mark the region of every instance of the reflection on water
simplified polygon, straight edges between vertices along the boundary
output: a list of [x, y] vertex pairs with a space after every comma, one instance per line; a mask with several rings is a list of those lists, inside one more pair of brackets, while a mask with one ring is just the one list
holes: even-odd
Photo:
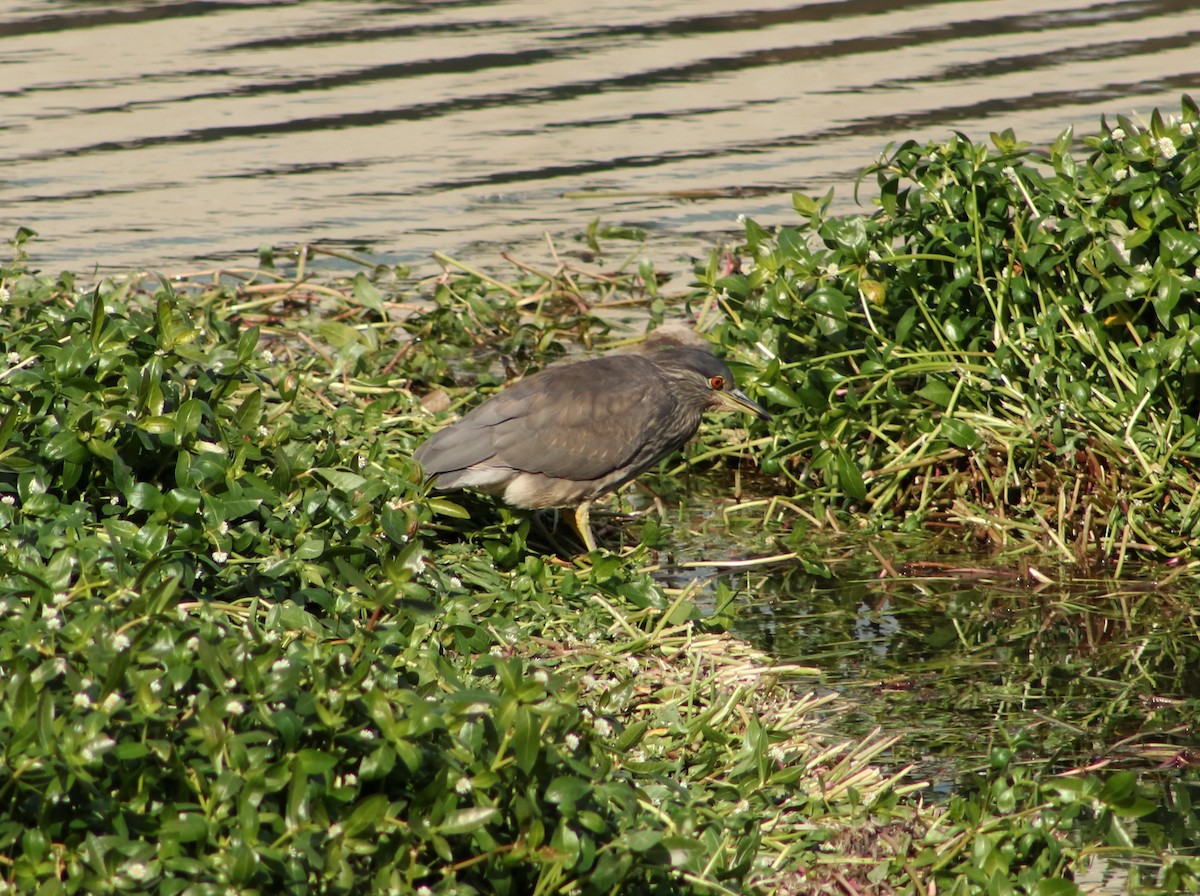
[[848, 203], [855, 173], [892, 140], [935, 138], [957, 129], [977, 138], [1011, 125], [1023, 139], [1047, 141], [1068, 125], [1091, 130], [1102, 113], [1177, 109], [1179, 94], [1200, 83], [1200, 14], [1191, 0], [920, 2], [760, 0], [747, 10], [710, 0], [665, 0], [659, 3], [498, 0], [491, 2], [97, 2], [22, 0], [0, 9], [0, 154], [5, 230], [24, 223], [42, 232], [35, 258], [53, 267], [180, 266], [203, 260], [250, 262], [257, 245], [317, 241], [371, 248], [388, 260], [416, 262], [435, 249], [486, 259], [502, 246], [530, 252], [546, 232], [565, 240], [594, 218], [649, 228], [663, 248], [699, 250], [745, 213], [767, 224], [791, 221], [791, 190], [824, 191], [833, 184]]
[[[862, 560], [841, 559], [834, 579], [813, 578], [789, 563], [729, 586], [744, 595], [737, 630], [782, 660], [820, 668], [819, 686], [838, 689], [857, 709], [836, 720], [851, 735], [880, 727], [893, 732], [916, 732], [898, 747], [901, 758], [944, 786], [985, 760], [988, 749], [1020, 734], [1032, 753], [1060, 770], [1097, 761], [1113, 767], [1160, 768], [1190, 743], [1189, 701], [1200, 691], [1200, 642], [1196, 636], [1194, 587], [1188, 582], [1097, 581], [1066, 578], [1041, 586], [1023, 578], [1021, 568], [989, 567], [976, 558], [948, 557], [910, 572], [882, 578]], [[828, 549], [847, 558], [864, 553], [852, 542]], [[913, 549], [884, 546], [890, 557]]]

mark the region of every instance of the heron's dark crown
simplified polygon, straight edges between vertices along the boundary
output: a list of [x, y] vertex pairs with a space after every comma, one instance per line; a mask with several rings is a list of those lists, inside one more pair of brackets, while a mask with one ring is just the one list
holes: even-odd
[[722, 376], [732, 388], [733, 382], [731, 371], [724, 361], [717, 358], [704, 349], [695, 347], [676, 347], [656, 352], [649, 356], [664, 375], [673, 380], [690, 380], [696, 375], [706, 381], [715, 376]]

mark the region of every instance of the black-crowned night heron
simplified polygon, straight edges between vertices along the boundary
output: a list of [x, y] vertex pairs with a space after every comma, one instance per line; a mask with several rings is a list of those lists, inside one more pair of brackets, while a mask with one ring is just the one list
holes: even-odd
[[589, 506], [595, 499], [622, 486], [680, 447], [697, 431], [703, 411], [726, 406], [750, 411], [766, 421], [771, 415], [737, 389], [729, 367], [702, 347], [676, 346], [642, 354], [614, 354], [552, 367], [515, 383], [424, 442], [413, 455], [438, 490], [469, 488], [501, 497], [509, 505], [532, 509], [575, 507], [575, 524], [589, 552], [596, 548], [589, 524]]

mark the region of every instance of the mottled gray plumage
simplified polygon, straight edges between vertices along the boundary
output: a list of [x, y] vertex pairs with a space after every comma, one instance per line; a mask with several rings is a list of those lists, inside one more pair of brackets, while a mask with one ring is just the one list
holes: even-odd
[[576, 523], [589, 551], [595, 547], [587, 520], [590, 502], [630, 481], [683, 444], [697, 431], [703, 410], [724, 406], [740, 407], [768, 420], [768, 413], [736, 389], [729, 367], [704, 349], [689, 346], [668, 348], [646, 354], [612, 355], [552, 367], [512, 385], [424, 442], [414, 454], [438, 490], [471, 488], [500, 497], [513, 506], [535, 509], [578, 505]]

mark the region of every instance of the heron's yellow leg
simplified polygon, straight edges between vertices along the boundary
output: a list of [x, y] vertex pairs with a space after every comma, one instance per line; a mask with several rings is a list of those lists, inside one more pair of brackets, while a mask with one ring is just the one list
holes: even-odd
[[595, 541], [590, 528], [590, 501], [585, 501], [576, 508], [574, 515], [574, 520], [576, 528], [580, 535], [584, 543], [585, 548], [589, 553], [597, 549]]

